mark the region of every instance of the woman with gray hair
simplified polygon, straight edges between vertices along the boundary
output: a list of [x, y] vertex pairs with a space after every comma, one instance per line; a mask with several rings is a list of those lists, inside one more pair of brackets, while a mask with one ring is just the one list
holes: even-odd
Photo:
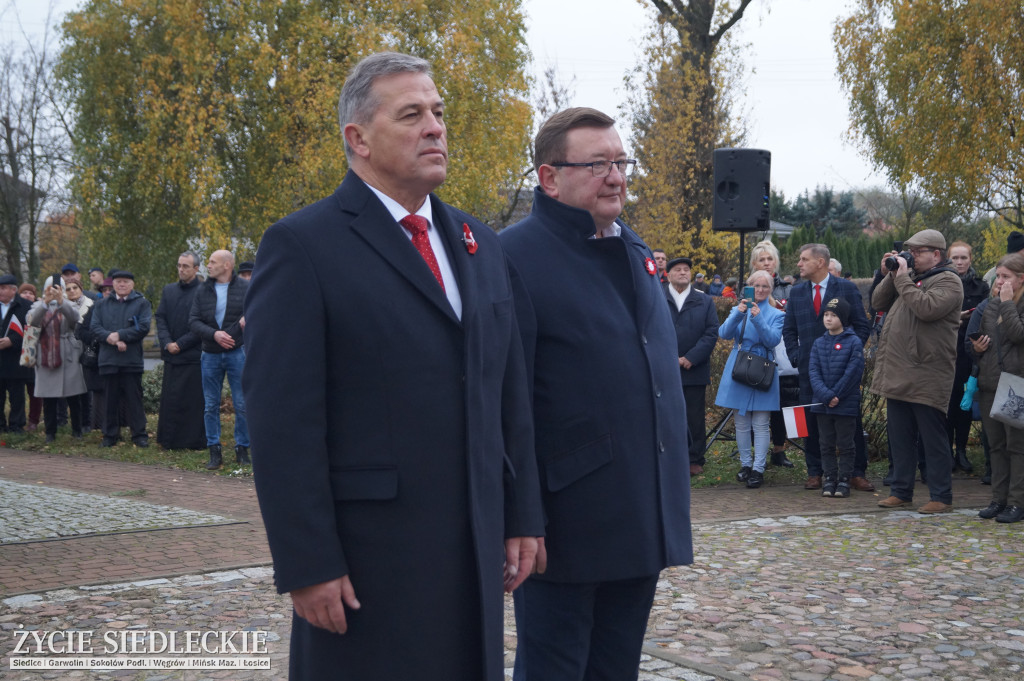
[[[736, 440], [739, 451], [741, 468], [736, 477], [749, 488], [761, 487], [769, 446], [769, 413], [779, 409], [779, 378], [776, 371], [772, 385], [766, 392], [733, 380], [732, 371], [740, 352], [773, 358], [773, 348], [780, 343], [784, 314], [773, 306], [771, 296], [772, 278], [766, 271], [758, 270], [751, 274], [746, 283], [754, 289], [753, 300], [743, 297], [719, 329], [720, 338], [734, 340], [734, 346], [724, 369], [715, 401], [715, 405], [736, 410], [735, 421]], [[753, 430], [753, 450], [751, 440]]]
[[76, 306], [66, 298], [63, 281], [59, 278], [48, 277], [44, 285], [42, 298], [34, 303], [27, 315], [27, 324], [40, 329], [36, 367], [35, 396], [42, 398], [46, 437], [46, 442], [54, 442], [57, 429], [57, 408], [60, 398], [65, 398], [68, 404], [73, 437], [82, 437], [81, 417], [82, 413], [80, 396], [87, 391], [79, 359], [82, 351], [82, 343], [74, 335], [76, 324], [81, 320]]

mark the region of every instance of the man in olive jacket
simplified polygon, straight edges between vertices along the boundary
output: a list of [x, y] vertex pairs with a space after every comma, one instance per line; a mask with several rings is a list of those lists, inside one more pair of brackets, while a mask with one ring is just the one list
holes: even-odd
[[[890, 497], [878, 503], [883, 508], [896, 508], [912, 504], [917, 458], [916, 440], [920, 436], [924, 450], [930, 501], [917, 510], [923, 514], [952, 511], [952, 461], [944, 427], [946, 407], [954, 378], [957, 337], [963, 293], [961, 281], [946, 256], [946, 241], [938, 230], [926, 229], [916, 234], [904, 243], [913, 258], [913, 273], [906, 261], [894, 251], [883, 257], [881, 269], [888, 273], [872, 294], [871, 302], [874, 309], [887, 312], [877, 350], [871, 391], [887, 398], [887, 426], [894, 471]], [[884, 262], [891, 257], [898, 263], [898, 269], [890, 272]]]

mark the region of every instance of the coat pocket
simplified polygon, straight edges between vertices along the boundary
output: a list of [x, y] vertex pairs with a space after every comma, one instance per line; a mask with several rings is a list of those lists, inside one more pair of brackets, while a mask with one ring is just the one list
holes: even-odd
[[332, 470], [330, 474], [331, 487], [334, 499], [342, 501], [379, 500], [389, 500], [397, 497], [398, 481], [397, 466], [370, 466]]
[[554, 493], [561, 490], [611, 462], [613, 457], [611, 434], [604, 434], [593, 438], [593, 431], [589, 432], [593, 439], [557, 453], [544, 460], [545, 479], [548, 490]]

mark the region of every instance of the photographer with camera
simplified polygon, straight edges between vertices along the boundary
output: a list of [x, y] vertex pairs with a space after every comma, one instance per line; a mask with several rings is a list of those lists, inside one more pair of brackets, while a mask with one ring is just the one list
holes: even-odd
[[894, 469], [890, 497], [878, 503], [883, 508], [903, 507], [912, 504], [917, 456], [916, 440], [920, 436], [925, 456], [930, 501], [917, 510], [922, 513], [939, 513], [952, 511], [952, 462], [945, 433], [945, 413], [954, 378], [957, 340], [964, 286], [946, 255], [946, 241], [941, 232], [926, 228], [905, 242], [906, 252], [891, 251], [882, 257], [881, 268], [886, 274], [872, 294], [872, 307], [887, 314], [879, 339], [871, 391], [887, 398], [887, 428]]

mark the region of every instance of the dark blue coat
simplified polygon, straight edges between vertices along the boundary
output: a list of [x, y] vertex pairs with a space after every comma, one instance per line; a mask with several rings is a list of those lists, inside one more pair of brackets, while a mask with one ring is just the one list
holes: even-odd
[[689, 511], [689, 463], [684, 401], [679, 376], [676, 336], [658, 277], [647, 269], [652, 253], [636, 234], [623, 225], [621, 237], [592, 238], [596, 228], [590, 213], [553, 200], [537, 189], [531, 216], [501, 233], [516, 291], [516, 306], [533, 392], [537, 455], [546, 515], [547, 572], [534, 578], [562, 582], [595, 582], [655, 575], [666, 566], [692, 563]]
[[[99, 342], [99, 374], [111, 374], [121, 372], [143, 373], [144, 367], [144, 360], [142, 344], [150, 329], [152, 314], [151, 303], [137, 291], [133, 290], [126, 298], [124, 302], [118, 302], [117, 295], [113, 294], [94, 304], [90, 325], [92, 334]], [[113, 332], [117, 332], [120, 339], [126, 343], [127, 349], [123, 352], [118, 351], [116, 346], [108, 344], [106, 339]]]
[[[817, 339], [812, 347], [809, 364], [809, 378], [813, 394], [813, 400], [822, 404], [810, 408], [812, 412], [851, 416], [856, 416], [859, 412], [860, 398], [860, 388], [864, 367], [863, 345], [852, 329], [844, 328], [843, 332], [835, 336], [826, 333]], [[834, 408], [826, 406], [834, 397], [839, 397], [839, 404]]]
[[[243, 377], [258, 496], [274, 562], [276, 587], [283, 592], [349, 575], [362, 608], [349, 614], [349, 632], [336, 636], [295, 617], [292, 630], [291, 679], [480, 679], [498, 681], [503, 678], [503, 539], [515, 536], [539, 536], [543, 531], [525, 369], [504, 256], [495, 234], [484, 224], [430, 196], [434, 224], [445, 243], [462, 298], [463, 313], [460, 321], [420, 254], [387, 209], [358, 176], [350, 172], [334, 194], [279, 221], [264, 232], [245, 306], [247, 358]], [[473, 233], [479, 249], [471, 255], [463, 241], [464, 226]], [[484, 659], [481, 670], [460, 668], [479, 655]]]
[[809, 370], [810, 350], [816, 340], [826, 332], [821, 317], [828, 299], [839, 296], [845, 299], [850, 305], [852, 321], [852, 329], [863, 345], [867, 341], [871, 328], [858, 287], [851, 281], [829, 275], [828, 284], [819, 314], [814, 314], [812, 283], [808, 280], [804, 280], [793, 286], [787, 304], [782, 336], [786, 346], [787, 355], [792, 365], [798, 368], [800, 374], [801, 402], [809, 402], [813, 395], [809, 379]]
[[690, 370], [679, 366], [682, 385], [708, 385], [710, 381], [710, 358], [718, 339], [718, 316], [711, 296], [696, 289], [691, 285], [691, 289], [682, 308], [677, 310], [676, 304], [670, 292], [666, 292], [670, 312], [676, 332], [678, 357], [684, 357], [692, 363]]

